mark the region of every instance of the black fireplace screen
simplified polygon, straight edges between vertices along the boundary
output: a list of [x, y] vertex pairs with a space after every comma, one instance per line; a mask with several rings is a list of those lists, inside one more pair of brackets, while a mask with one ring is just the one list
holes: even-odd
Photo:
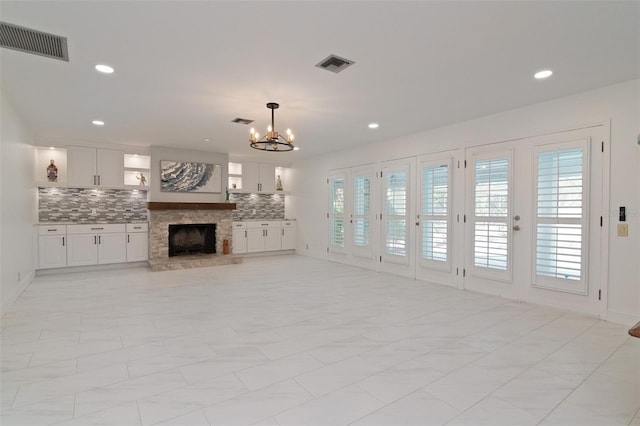
[[169, 225], [169, 257], [175, 256], [208, 253], [216, 253], [216, 224], [177, 224], [175, 225]]

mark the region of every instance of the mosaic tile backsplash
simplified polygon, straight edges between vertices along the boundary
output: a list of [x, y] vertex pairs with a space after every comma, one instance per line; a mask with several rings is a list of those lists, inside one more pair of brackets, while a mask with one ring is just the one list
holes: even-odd
[[268, 219], [274, 220], [285, 219], [285, 195], [281, 194], [255, 194], [233, 193], [230, 196], [230, 201], [237, 204], [237, 209], [233, 211], [233, 221], [257, 220]]
[[[148, 192], [139, 190], [111, 189], [69, 188], [46, 187], [38, 189], [39, 222], [82, 223], [94, 223], [99, 222], [112, 223], [148, 221], [148, 212], [146, 206]], [[95, 208], [96, 214], [91, 213]]]

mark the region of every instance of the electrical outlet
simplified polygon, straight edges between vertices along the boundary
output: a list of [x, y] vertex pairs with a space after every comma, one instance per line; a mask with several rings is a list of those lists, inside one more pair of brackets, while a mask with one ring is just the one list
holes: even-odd
[[91, 215], [97, 215], [97, 209], [91, 209]]
[[306, 246], [306, 250], [309, 250], [309, 245], [307, 242]]
[[252, 214], [255, 215], [256, 213], [256, 209], [252, 209]]
[[628, 237], [628, 224], [617, 224], [617, 236], [620, 237]]

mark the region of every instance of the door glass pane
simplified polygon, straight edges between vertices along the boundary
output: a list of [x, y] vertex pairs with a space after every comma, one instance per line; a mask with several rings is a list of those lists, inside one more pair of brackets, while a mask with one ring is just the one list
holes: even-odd
[[386, 180], [386, 214], [394, 216], [396, 215], [405, 216], [407, 209], [407, 173], [404, 171], [397, 171], [389, 174]]
[[536, 261], [536, 275], [568, 280], [580, 280], [582, 276], [583, 238], [582, 222], [583, 218], [583, 147], [569, 149], [539, 152], [537, 159], [537, 192]]
[[506, 224], [494, 222], [476, 222], [475, 226], [474, 245], [474, 266], [489, 268], [507, 270], [508, 252], [507, 254], [508, 242], [508, 228]]
[[480, 160], [476, 161], [475, 166], [475, 215], [489, 217], [506, 217], [508, 214], [508, 206], [509, 201], [508, 196], [509, 162], [508, 158], [492, 158], [494, 159]]
[[448, 228], [448, 216], [449, 212], [448, 205], [449, 178], [447, 165], [437, 165], [435, 166], [423, 166], [422, 171], [422, 192], [421, 196], [422, 200], [422, 210], [421, 214], [422, 220], [422, 259], [447, 262]]
[[406, 254], [406, 220], [402, 219], [388, 219], [386, 222], [386, 253], [390, 255], [405, 256]]

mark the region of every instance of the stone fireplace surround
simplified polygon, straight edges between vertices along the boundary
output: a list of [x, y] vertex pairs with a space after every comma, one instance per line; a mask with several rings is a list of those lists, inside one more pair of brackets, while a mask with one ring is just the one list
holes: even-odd
[[[241, 263], [242, 258], [234, 254], [223, 255], [223, 240], [227, 239], [232, 247], [232, 212], [236, 207], [235, 203], [188, 203], [150, 202], [146, 205], [149, 210], [149, 266], [152, 271], [160, 271]], [[196, 224], [199, 223], [216, 223], [216, 254], [205, 254], [168, 257], [168, 230], [170, 224]]]

